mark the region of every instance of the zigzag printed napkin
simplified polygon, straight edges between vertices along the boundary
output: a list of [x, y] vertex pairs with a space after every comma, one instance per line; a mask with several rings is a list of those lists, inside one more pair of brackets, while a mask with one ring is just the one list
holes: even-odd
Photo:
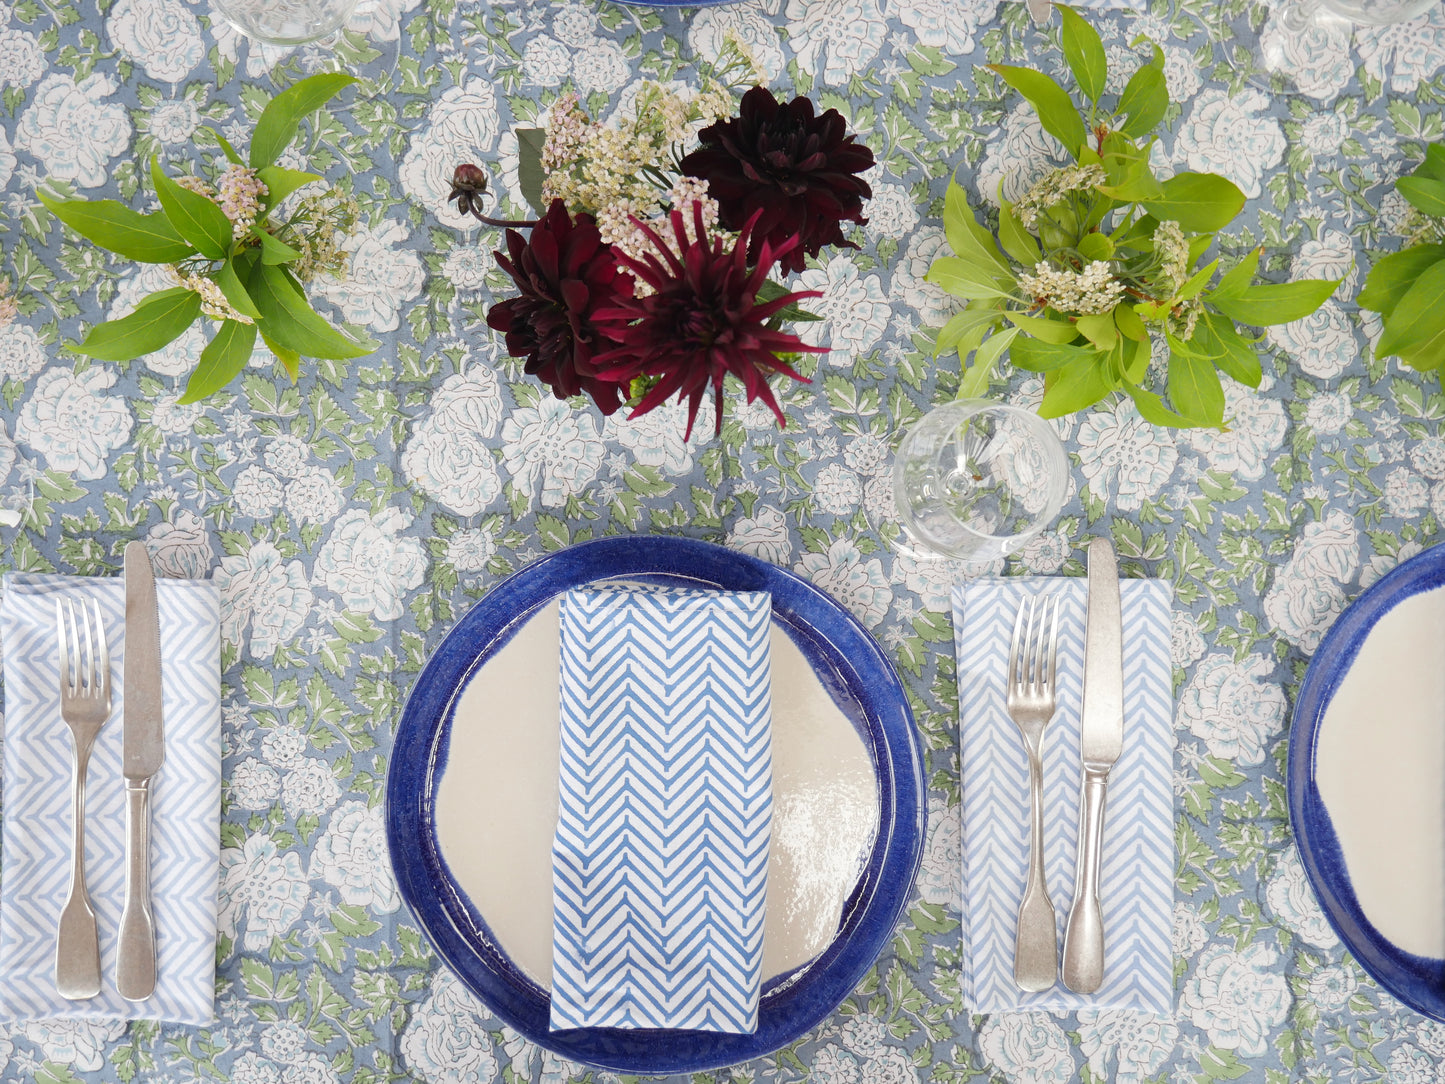
[[676, 1028], [751, 1034], [757, 1026], [771, 812], [770, 594], [581, 588], [567, 593], [561, 605], [561, 714], [560, 811], [554, 846], [554, 959], [550, 1025], [553, 1030], [583, 1027]]
[[1028, 855], [1028, 768], [1020, 734], [1006, 711], [1007, 657], [1020, 600], [1047, 592], [1059, 600], [1058, 706], [1044, 736], [1045, 858], [1047, 886], [1057, 914], [1059, 947], [1073, 892], [1080, 782], [1079, 735], [1087, 584], [1078, 577], [978, 579], [953, 589], [954, 618], [962, 742], [964, 995], [975, 1011], [1126, 1009], [1164, 1015], [1171, 1013], [1173, 872], [1171, 586], [1160, 580], [1121, 581], [1125, 691], [1125, 736], [1122, 754], [1111, 773], [1105, 818], [1101, 889], [1106, 937], [1104, 985], [1094, 995], [1075, 995], [1061, 984], [1036, 994], [1022, 991], [1012, 982], [1016, 919], [1025, 884]]
[[[157, 580], [166, 758], [152, 785], [152, 889], [158, 952], [157, 990], [145, 1002], [129, 1003], [113, 988], [117, 934], [124, 899], [125, 791], [122, 771], [124, 623], [123, 580], [8, 573], [0, 613], [5, 705], [3, 848], [0, 853], [0, 1020], [51, 1018], [106, 1020], [152, 1019], [191, 1025], [211, 1024], [214, 1014], [221, 769], [219, 593], [210, 581]], [[96, 598], [104, 620], [111, 659], [112, 714], [96, 739], [87, 773], [86, 875], [98, 923], [103, 989], [93, 1000], [74, 1002], [59, 998], [54, 983], [55, 930], [69, 884], [71, 739], [59, 713], [59, 665], [54, 600]]]

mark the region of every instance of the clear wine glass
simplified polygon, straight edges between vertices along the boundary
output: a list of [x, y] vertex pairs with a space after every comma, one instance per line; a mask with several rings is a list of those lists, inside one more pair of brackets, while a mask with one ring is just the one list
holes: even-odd
[[1299, 84], [1294, 88], [1313, 97], [1333, 97], [1326, 92], [1317, 93], [1313, 84], [1319, 80], [1305, 72], [1313, 58], [1349, 50], [1354, 26], [1377, 27], [1410, 21], [1438, 6], [1441, 0], [1285, 0], [1270, 6], [1269, 17], [1259, 37], [1257, 52], [1266, 80], [1279, 84]]
[[1069, 476], [1068, 459], [1052, 426], [1032, 412], [1017, 407], [981, 400], [964, 398], [933, 409], [906, 433], [894, 458], [894, 504], [908, 538], [928, 552], [975, 562], [994, 561], [1015, 552], [1055, 519], [1067, 496]]

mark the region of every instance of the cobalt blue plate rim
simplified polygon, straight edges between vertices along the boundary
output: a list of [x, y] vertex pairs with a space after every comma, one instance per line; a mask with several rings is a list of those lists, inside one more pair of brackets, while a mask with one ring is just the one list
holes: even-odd
[[1317, 785], [1316, 756], [1320, 727], [1332, 698], [1375, 624], [1399, 603], [1416, 594], [1445, 585], [1445, 546], [1431, 547], [1400, 564], [1367, 589], [1341, 613], [1322, 640], [1309, 665], [1297, 699], [1290, 730], [1287, 771], [1287, 798], [1291, 825], [1306, 874], [1334, 931], [1365, 971], [1396, 998], [1433, 1019], [1445, 1021], [1445, 960], [1431, 959], [1406, 952], [1388, 940], [1365, 916], [1350, 879], [1339, 840]]
[[[388, 847], [402, 897], [448, 967], [496, 1016], [533, 1042], [567, 1058], [616, 1072], [650, 1074], [700, 1072], [764, 1056], [796, 1040], [824, 1021], [860, 982], [891, 939], [917, 876], [927, 827], [922, 750], [905, 691], [895, 670], [872, 635], [831, 596], [786, 569], [711, 543], [670, 536], [629, 536], [588, 541], [543, 557], [497, 585], [461, 618], [424, 665], [400, 718], [387, 778], [386, 817]], [[747, 1036], [691, 1031], [603, 1029], [550, 1030], [548, 993], [511, 963], [446, 867], [437, 842], [433, 812], [434, 786], [445, 766], [448, 730], [455, 701], [471, 675], [545, 605], [571, 587], [617, 576], [657, 583], [771, 592], [776, 620], [813, 665], [814, 672], [868, 744], [880, 791], [880, 829], [865, 869], [844, 907], [839, 932], [824, 953], [800, 968], [767, 981], [761, 995], [758, 1030]]]

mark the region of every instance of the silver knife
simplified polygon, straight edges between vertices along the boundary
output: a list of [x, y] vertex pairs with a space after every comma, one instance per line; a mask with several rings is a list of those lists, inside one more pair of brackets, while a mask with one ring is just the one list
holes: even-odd
[[155, 933], [150, 894], [150, 808], [151, 782], [164, 760], [160, 639], [155, 577], [145, 542], [131, 541], [124, 550], [124, 576], [126, 595], [125, 647], [123, 674], [123, 770], [126, 783], [126, 816], [127, 834], [125, 900], [120, 925], [116, 978], [117, 989], [126, 1000], [142, 1001], [153, 993], [156, 981]]
[[1080, 803], [1080, 823], [1074, 895], [1066, 925], [1062, 965], [1062, 982], [1075, 993], [1093, 993], [1102, 985], [1104, 968], [1104, 934], [1099, 889], [1105, 807], [1109, 775], [1123, 748], [1123, 666], [1121, 606], [1117, 562], [1110, 540], [1098, 536], [1091, 541], [1088, 551], [1088, 592], [1080, 747], [1084, 772]]

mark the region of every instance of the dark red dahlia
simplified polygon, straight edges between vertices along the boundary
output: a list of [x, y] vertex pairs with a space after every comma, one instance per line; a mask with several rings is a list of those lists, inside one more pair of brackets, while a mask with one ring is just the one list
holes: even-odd
[[[801, 271], [805, 255], [816, 255], [825, 244], [858, 247], [844, 239], [840, 225], [844, 220], [864, 224], [861, 201], [872, 196], [870, 185], [856, 175], [874, 166], [874, 152], [847, 133], [844, 118], [833, 108], [815, 117], [813, 103], [804, 96], [782, 105], [766, 88], [754, 87], [742, 97], [738, 118], [717, 122], [699, 132], [700, 147], [681, 160], [682, 172], [707, 181], [709, 194], [719, 203], [721, 225], [735, 231], [757, 215], [751, 256], [755, 258], [764, 240], [771, 243], [784, 271]], [[801, 243], [783, 255], [783, 241], [796, 233]]]
[[761, 397], [785, 427], [786, 421], [767, 380], [774, 372], [808, 382], [778, 355], [802, 352], [827, 353], [827, 348], [807, 345], [793, 335], [769, 326], [769, 319], [797, 300], [821, 296], [817, 291], [790, 293], [762, 303], [756, 297], [774, 263], [794, 249], [798, 242], [794, 235], [777, 248], [762, 240], [755, 265], [749, 267], [748, 250], [758, 215], [746, 223], [731, 250], [721, 238], [708, 237], [699, 204], [693, 203], [693, 240], [689, 239], [681, 211], [671, 212], [675, 249], [649, 227], [638, 223], [657, 251], [639, 260], [619, 254], [618, 260], [654, 292], [639, 298], [619, 295], [616, 305], [596, 312], [597, 325], [618, 345], [594, 358], [601, 378], [628, 384], [636, 378], [657, 378], [656, 384], [642, 397], [630, 417], [642, 415], [674, 395], [688, 400], [687, 440], [705, 391], [711, 386], [716, 396], [716, 432], [722, 428], [722, 387], [729, 372], [741, 379], [749, 402]]
[[628, 398], [624, 387], [600, 374], [595, 355], [614, 346], [600, 334], [594, 320], [600, 308], [613, 306], [621, 296], [631, 296], [631, 281], [619, 270], [612, 246], [604, 243], [591, 215], [579, 214], [573, 219], [559, 198], [533, 227], [527, 240], [517, 230], [507, 229], [508, 256], [494, 252], [499, 265], [512, 276], [521, 295], [494, 305], [487, 314], [487, 325], [505, 333], [508, 353], [527, 359], [525, 369], [551, 387], [558, 400], [586, 391], [605, 415], [613, 412]]

